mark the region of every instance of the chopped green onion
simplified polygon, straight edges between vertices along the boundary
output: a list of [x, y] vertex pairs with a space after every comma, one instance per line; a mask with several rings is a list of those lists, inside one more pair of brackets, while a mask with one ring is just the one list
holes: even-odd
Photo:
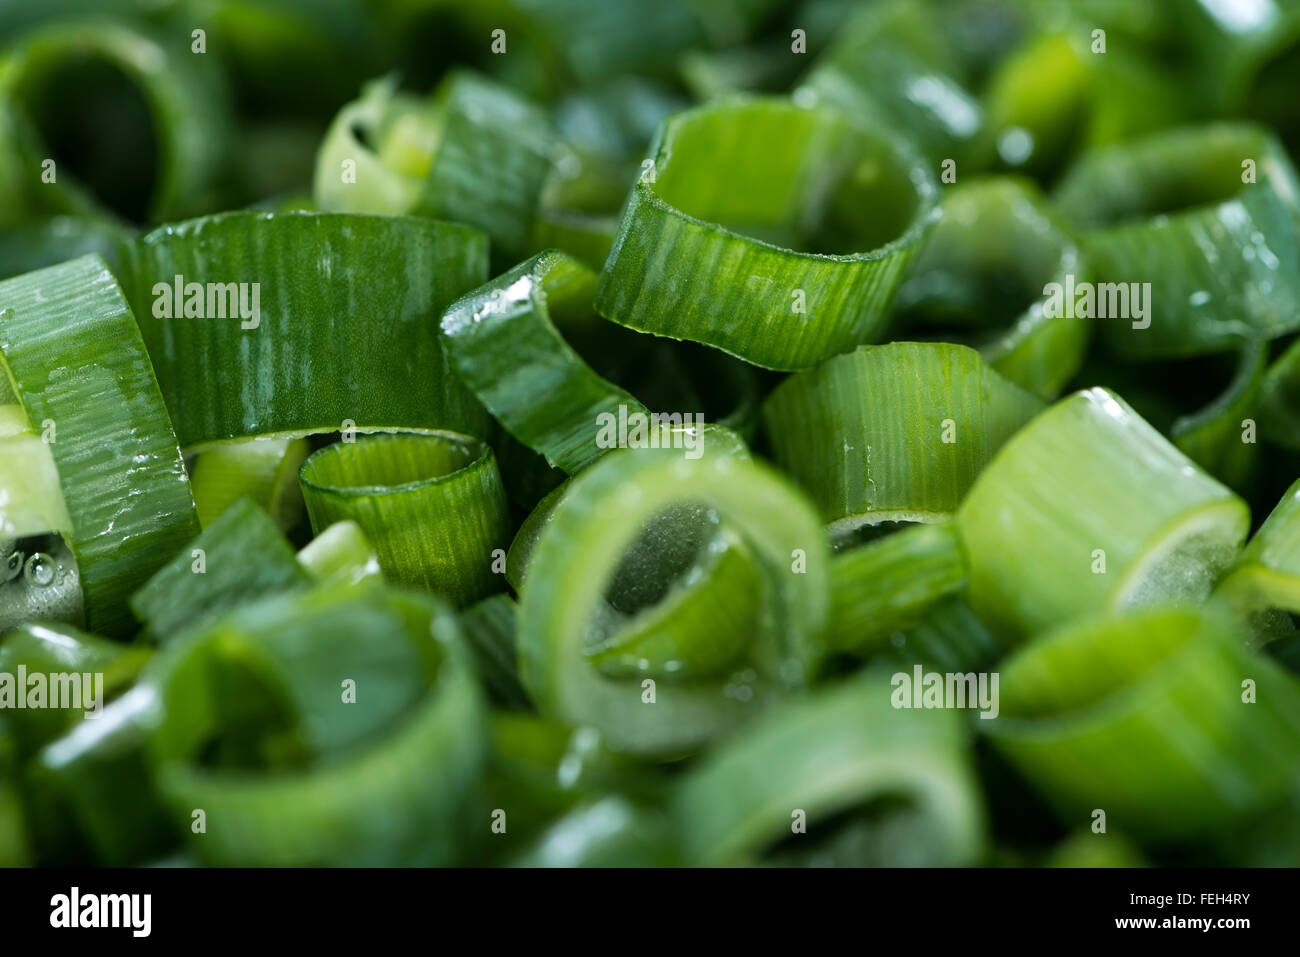
[[1067, 627], [1026, 647], [1002, 668], [1000, 717], [986, 724], [995, 744], [1049, 800], [1064, 822], [1078, 826], [1093, 824], [1102, 810], [1106, 826], [1153, 843], [1206, 834], [1280, 797], [1300, 756], [1300, 686], [1271, 662], [1246, 650], [1233, 621], [1209, 611], [1158, 608]]
[[[0, 352], [11, 383], [32, 425], [41, 429], [57, 471], [71, 525], [68, 543], [75, 556], [85, 598], [86, 623], [92, 631], [119, 636], [131, 621], [126, 599], [182, 544], [198, 533], [195, 509], [171, 421], [133, 315], [109, 270], [98, 256], [88, 256], [0, 283]], [[33, 456], [33, 467], [41, 468], [41, 456]], [[125, 479], [132, 494], [123, 495]]]
[[[705, 343], [760, 366], [776, 369], [802, 369], [878, 335], [907, 258], [936, 217], [934, 177], [903, 146], [860, 129], [836, 109], [805, 108], [778, 99], [738, 98], [701, 106], [669, 118], [661, 129], [629, 198], [595, 303], [602, 316], [639, 331]], [[871, 217], [849, 214], [870, 207]]]
[[1042, 407], [1041, 401], [991, 371], [973, 349], [948, 343], [892, 343], [864, 347], [786, 380], [771, 394], [764, 407], [764, 424], [777, 464], [792, 475], [816, 502], [834, 537], [862, 526], [901, 521], [936, 521], [953, 513], [983, 467], [1003, 443]]
[[[775, 710], [712, 754], [681, 781], [672, 799], [673, 816], [690, 863], [709, 866], [760, 863], [768, 856], [780, 862], [785, 845], [798, 863], [858, 866], [955, 866], [974, 862], [980, 855], [983, 809], [964, 747], [965, 731], [954, 713], [894, 708], [889, 672], [874, 670], [810, 699]], [[783, 846], [781, 836], [802, 835]]]
[[1235, 557], [1249, 526], [1249, 512], [1244, 502], [1189, 460], [1111, 391], [1096, 388], [1067, 396], [1014, 436], [977, 480], [958, 511], [958, 524], [968, 551], [971, 607], [996, 630], [1021, 638], [1085, 614], [1149, 604], [1169, 598], [1203, 599]]
[[299, 472], [309, 517], [316, 533], [340, 520], [354, 520], [375, 547], [384, 575], [395, 584], [412, 585], [442, 594], [459, 606], [468, 605], [498, 588], [493, 570], [493, 551], [500, 548], [502, 560], [508, 537], [506, 498], [494, 455], [485, 442], [452, 433], [375, 435], [327, 446], [306, 459]]

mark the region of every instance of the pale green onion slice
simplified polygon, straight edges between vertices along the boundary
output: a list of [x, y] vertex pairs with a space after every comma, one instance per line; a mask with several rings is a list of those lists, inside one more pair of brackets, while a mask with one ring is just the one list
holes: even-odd
[[298, 468], [310, 452], [310, 444], [306, 439], [255, 437], [250, 439], [210, 444], [200, 451], [190, 469], [190, 481], [201, 526], [207, 528], [241, 497], [249, 497], [270, 516], [277, 526], [284, 530], [292, 528], [303, 516], [303, 503], [297, 480]]
[[834, 535], [846, 534], [861, 526], [890, 522], [933, 522], [952, 514], [981, 470], [1003, 443], [1043, 407], [1041, 401], [990, 370], [974, 350], [951, 343], [899, 343], [864, 347], [786, 380], [769, 397], [763, 409], [765, 431], [771, 443], [775, 461], [809, 493]]
[[324, 140], [316, 167], [315, 194], [323, 209], [348, 212], [422, 215], [479, 226], [491, 239], [494, 259], [500, 266], [517, 260], [527, 249], [542, 187], [558, 146], [547, 113], [506, 87], [468, 71], [456, 71], [446, 77], [429, 100], [397, 92], [392, 81], [370, 85], [359, 102], [344, 108]]
[[1296, 480], [1252, 538], [1219, 588], [1220, 592], [1248, 606], [1261, 605], [1300, 614], [1300, 480]]
[[995, 744], [1053, 805], [1063, 821], [1080, 827], [1092, 825], [1103, 811], [1105, 826], [1153, 844], [1212, 833], [1227, 823], [1280, 798], [1300, 758], [1300, 685], [1270, 661], [1247, 650], [1232, 619], [1210, 610], [1152, 608], [1123, 617], [1105, 617], [1070, 626], [1026, 647], [1001, 669], [1001, 716], [985, 725]]
[[834, 556], [831, 565], [832, 611], [826, 644], [837, 650], [861, 653], [877, 650], [894, 634], [920, 623], [933, 605], [958, 592], [966, 583], [966, 562], [955, 524], [947, 523], [907, 527], [876, 542]]
[[1100, 387], [1067, 396], [1013, 437], [975, 483], [958, 512], [958, 525], [968, 550], [971, 606], [996, 630], [1023, 637], [1081, 616], [1174, 598], [1203, 599], [1235, 557], [1250, 524], [1247, 505], [1190, 461], [1116, 395]]
[[[614, 748], [637, 753], [667, 755], [689, 751], [751, 716], [783, 689], [801, 687], [822, 657], [820, 641], [828, 610], [827, 548], [812, 508], [783, 481], [762, 466], [723, 454], [692, 459], [673, 449], [630, 449], [602, 459], [573, 480], [537, 542], [521, 594], [519, 649], [523, 682], [543, 713], [599, 728]], [[742, 661], [720, 676], [691, 681], [662, 680], [666, 671], [628, 680], [606, 678], [584, 652], [592, 643], [607, 637], [591, 629], [621, 558], [656, 517], [661, 515], [663, 550], [671, 544], [671, 509], [680, 509], [678, 522], [699, 523], [700, 508], [714, 512], [748, 547], [765, 586], [759, 596], [749, 595], [760, 608]], [[634, 575], [652, 593], [658, 575]], [[666, 554], [658, 548], [643, 556], [652, 566]], [[568, 559], [577, 550], [585, 556], [581, 563]]]
[[298, 562], [320, 584], [348, 587], [372, 580], [382, 580], [382, 574], [374, 547], [356, 522], [347, 519], [329, 525], [298, 552]]
[[670, 805], [689, 863], [714, 866], [754, 864], [766, 860], [863, 866], [952, 866], [976, 863], [982, 850], [983, 809], [965, 745], [966, 734], [956, 714], [894, 707], [890, 673], [874, 668], [863, 676], [825, 690], [811, 699], [778, 708], [710, 755], [679, 783]]

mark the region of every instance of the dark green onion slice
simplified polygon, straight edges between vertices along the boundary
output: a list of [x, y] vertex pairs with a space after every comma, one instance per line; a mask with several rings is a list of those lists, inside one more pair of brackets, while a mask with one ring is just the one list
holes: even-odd
[[107, 706], [96, 720], [77, 723], [67, 733], [45, 746], [29, 765], [28, 778], [35, 810], [33, 823], [43, 862], [83, 859], [87, 847], [97, 864], [109, 866], [138, 865], [171, 850], [179, 841], [153, 784], [146, 754], [146, 721], [153, 699], [153, 692], [145, 687], [127, 691]]
[[527, 260], [451, 305], [441, 320], [447, 354], [452, 366], [488, 409], [517, 439], [545, 456], [550, 463], [572, 474], [606, 451], [597, 444], [602, 415], [647, 417], [650, 411], [627, 392], [600, 377], [566, 342], [559, 328], [578, 323], [603, 324], [591, 309], [598, 276], [563, 252], [549, 251]]
[[4, 723], [0, 720], [0, 867], [23, 867], [30, 866], [32, 854], [29, 836], [30, 830], [24, 811], [23, 798], [15, 768], [16, 760], [13, 742]]
[[633, 188], [602, 278], [596, 305], [603, 316], [639, 331], [705, 343], [761, 366], [777, 369], [805, 368], [878, 335], [908, 256], [936, 217], [937, 190], [932, 175], [904, 146], [863, 131], [835, 108], [805, 108], [779, 99], [735, 98], [699, 107], [669, 118], [657, 136], [642, 175]]
[[390, 80], [370, 85], [360, 100], [342, 109], [322, 145], [316, 166], [315, 195], [322, 208], [336, 211], [390, 214], [407, 213], [465, 223], [481, 228], [491, 239], [494, 262], [511, 263], [526, 252], [543, 182], [554, 158], [556, 138], [546, 113], [508, 88], [466, 70], [451, 73], [428, 100], [399, 92]]
[[997, 631], [1023, 637], [1083, 615], [1143, 605], [1171, 598], [1203, 599], [1236, 556], [1250, 524], [1246, 503], [1190, 461], [1116, 395], [1099, 387], [1063, 398], [1012, 438], [978, 479], [958, 511], [958, 524], [968, 551], [971, 607]]
[[[519, 649], [523, 682], [543, 713], [597, 727], [616, 749], [645, 754], [669, 754], [687, 752], [757, 712], [777, 692], [803, 685], [821, 658], [820, 638], [828, 610], [827, 551], [820, 525], [808, 504], [780, 478], [762, 466], [722, 453], [691, 459], [674, 449], [629, 449], [606, 457], [571, 481], [535, 546], [521, 595]], [[629, 547], [657, 521], [660, 546], [643, 555], [646, 571], [630, 566], [632, 583], [651, 590], [659, 578], [653, 567], [685, 544], [680, 537], [699, 527], [701, 509], [711, 510], [748, 548], [765, 585], [757, 598], [751, 589], [746, 594], [759, 608], [757, 626], [736, 622], [747, 630], [748, 644], [740, 664], [693, 681], [664, 680], [668, 669], [629, 680], [606, 678], [584, 652], [607, 637], [598, 612], [607, 606], [604, 594]]]
[[[714, 866], [757, 863], [765, 859], [863, 866], [954, 866], [977, 862], [982, 848], [983, 810], [961, 723], [952, 712], [895, 709], [889, 672], [874, 669], [863, 676], [772, 712], [711, 754], [680, 781], [670, 806], [689, 863]], [[798, 822], [807, 828], [803, 833], [793, 830]]]
[[[482, 701], [453, 612], [436, 598], [378, 588], [322, 591], [279, 596], [246, 606], [166, 651], [142, 682], [157, 701], [151, 718], [149, 752], [163, 800], [194, 853], [207, 864], [241, 866], [390, 866], [447, 864], [465, 839], [470, 791], [485, 752]], [[205, 832], [196, 832], [194, 811], [204, 811]]]
[[570, 73], [581, 85], [598, 85], [619, 74], [664, 72], [676, 53], [705, 43], [711, 35], [722, 33], [733, 37], [744, 29], [748, 11], [755, 4], [719, 3], [697, 3], [692, 0], [626, 0], [615, 5], [598, 0], [518, 0], [518, 6], [535, 20], [529, 32], [548, 38]]
[[1092, 320], [1050, 307], [1052, 283], [1064, 288], [1069, 276], [1081, 282], [1089, 279], [1074, 239], [1031, 182], [1017, 178], [999, 177], [962, 182], [945, 190], [942, 202], [943, 217], [912, 261], [895, 303], [895, 320], [916, 335], [921, 325], [932, 326], [978, 348], [995, 371], [1009, 380], [1045, 398], [1054, 398], [1079, 370], [1090, 338]]
[[949, 343], [894, 343], [864, 347], [782, 382], [764, 405], [764, 425], [776, 462], [808, 492], [835, 536], [862, 526], [901, 521], [936, 521], [953, 513], [982, 468], [1004, 442], [1042, 408], [1042, 402], [989, 369], [974, 349]]
[[507, 503], [495, 457], [485, 442], [453, 433], [404, 433], [363, 437], [353, 442], [339, 442], [317, 451], [301, 465], [300, 479], [312, 527], [317, 532], [340, 520], [354, 520], [374, 545], [386, 578], [396, 584], [411, 585], [441, 593], [458, 606], [468, 605], [501, 587], [492, 569], [494, 549], [504, 549], [509, 535]]
[[920, 623], [932, 606], [962, 589], [966, 581], [966, 562], [955, 524], [947, 522], [940, 524], [911, 526], [870, 544], [836, 555], [831, 562], [831, 617], [826, 641], [832, 649], [860, 653], [878, 650], [891, 635]]
[[[1245, 338], [1275, 338], [1300, 328], [1300, 183], [1282, 147], [1268, 131], [1249, 125], [1221, 123], [1156, 134], [1136, 142], [1103, 148], [1085, 156], [1066, 178], [1056, 197], [1063, 214], [1082, 232], [1083, 249], [1098, 283], [1093, 315], [1100, 318], [1101, 331], [1120, 354], [1137, 359], [1200, 354], [1237, 349]], [[1141, 290], [1146, 314], [1139, 316], [1132, 297]], [[1107, 316], [1099, 317], [1104, 299]]]
[[945, 672], [964, 673], [976, 669], [986, 669], [1004, 654], [1006, 643], [983, 623], [971, 608], [964, 592], [943, 598], [928, 608], [920, 620], [901, 634], [891, 638], [890, 653], [907, 665], [920, 661], [934, 664]]
[[[104, 198], [92, 195], [87, 184], [77, 184], [74, 168], [81, 164], [93, 175], [97, 164], [84, 162], [84, 152], [94, 152], [99, 169], [113, 169], [113, 141], [70, 142], [68, 156], [57, 156], [54, 183], [43, 182], [41, 164], [58, 144], [43, 143], [37, 130], [69, 122], [68, 117], [48, 115], [48, 110], [91, 109], [101, 118], [128, 115], [113, 94], [125, 84], [147, 108], [146, 131], [127, 126], [118, 135], [150, 138], [140, 148], [157, 150], [148, 160], [154, 167], [152, 190], [141, 213], [158, 220], [186, 213], [211, 187], [224, 162], [232, 119], [220, 69], [205, 56], [191, 54], [187, 35], [153, 35], [133, 27], [93, 19], [82, 22], [55, 24], [25, 36], [9, 52], [0, 71], [0, 193], [0, 224], [37, 212], [102, 213]], [[90, 126], [84, 115], [77, 121], [70, 132], [85, 137]], [[86, 101], [69, 103], [66, 89], [78, 91]], [[101, 191], [113, 191], [117, 184], [108, 181], [92, 184]], [[121, 178], [131, 178], [136, 171], [127, 167], [115, 169]], [[76, 73], [92, 65], [102, 72], [95, 76]]]
[[1228, 822], [1279, 799], [1300, 758], [1300, 685], [1274, 664], [1246, 649], [1234, 620], [1207, 609], [1152, 608], [1124, 617], [1106, 617], [1067, 627], [1026, 647], [1001, 669], [1001, 716], [985, 725], [997, 746], [1050, 802], [1065, 822], [1079, 826], [1091, 824], [1098, 808], [1106, 813], [1106, 825], [1151, 844], [1214, 833]]
[[[420, 219], [332, 214], [235, 212], [163, 227], [128, 245], [125, 282], [183, 447], [249, 436], [296, 436], [349, 429], [444, 428], [478, 435], [486, 430], [486, 414], [448, 367], [437, 334], [437, 318], [454, 298], [484, 281], [487, 266], [485, 238], [474, 229]], [[203, 286], [205, 318], [160, 316], [168, 302], [174, 307], [176, 277]], [[245, 284], [240, 292], [251, 314], [253, 283], [258, 283], [259, 316], [243, 320], [228, 304], [231, 283]]]
[[240, 498], [131, 597], [131, 609], [145, 627], [149, 640], [164, 645], [236, 606], [282, 590], [307, 586], [311, 580], [298, 562], [294, 551], [271, 519], [251, 499]]
[[[110, 699], [131, 686], [152, 654], [148, 649], [134, 648], [89, 634], [64, 624], [28, 623], [8, 632], [0, 643], [0, 674], [5, 677], [0, 695], [6, 726], [16, 753], [25, 758], [82, 721], [98, 721]], [[34, 695], [38, 687], [44, 690], [39, 706]], [[15, 696], [25, 696], [21, 707]]]
[[91, 630], [110, 636], [120, 636], [132, 623], [126, 603], [131, 593], [198, 531], [195, 511], [175, 434], [132, 312], [103, 260], [94, 255], [0, 282], [0, 351], [8, 377], [32, 425], [41, 429], [55, 465], [71, 525], [68, 543], [75, 555], [85, 599], [86, 623]]
[[1297, 44], [1300, 40], [1300, 13], [1291, 4], [1223, 4], [1208, 0], [1193, 0], [1180, 6], [1180, 13], [1186, 17], [1184, 32], [1189, 50], [1193, 53], [1198, 94], [1204, 97], [1216, 113], [1247, 115], [1277, 130], [1291, 148], [1298, 131], [1294, 92], [1297, 75]]
[[116, 272], [121, 242], [131, 235], [121, 225], [109, 219], [85, 216], [54, 216], [24, 226], [7, 229], [0, 228], [0, 278], [5, 278], [53, 265], [87, 254], [99, 253]]

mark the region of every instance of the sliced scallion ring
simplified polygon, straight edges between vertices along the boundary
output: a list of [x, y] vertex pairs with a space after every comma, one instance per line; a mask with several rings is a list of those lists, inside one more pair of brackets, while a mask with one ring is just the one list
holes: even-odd
[[680, 781], [672, 797], [673, 820], [680, 830], [688, 862], [713, 866], [775, 862], [869, 866], [956, 866], [975, 862], [981, 853], [983, 808], [964, 746], [966, 732], [953, 712], [896, 709], [889, 672], [875, 669], [858, 678], [775, 710], [711, 754]]
[[909, 332], [919, 336], [924, 325], [977, 347], [993, 369], [1009, 380], [1045, 398], [1054, 398], [1079, 370], [1090, 338], [1092, 321], [1069, 310], [1053, 308], [1051, 288], [1088, 279], [1077, 245], [1064, 225], [1031, 183], [1018, 178], [999, 177], [962, 182], [945, 190], [942, 203], [943, 215], [922, 249], [913, 258], [895, 304], [895, 319]]
[[373, 544], [385, 575], [392, 583], [421, 587], [443, 595], [456, 605], [467, 605], [498, 589], [498, 580], [492, 569], [494, 549], [504, 549], [509, 535], [507, 503], [495, 457], [483, 441], [452, 433], [404, 433], [367, 436], [352, 442], [339, 442], [316, 451], [298, 471], [312, 528], [318, 532], [340, 520], [354, 520]]
[[[1116, 351], [1128, 358], [1143, 359], [1232, 351], [1250, 338], [1274, 338], [1300, 329], [1300, 180], [1282, 147], [1268, 131], [1245, 124], [1220, 123], [1156, 134], [1134, 142], [1107, 147], [1087, 154], [1065, 179], [1056, 196], [1060, 208], [1077, 230], [1097, 284], [1091, 312]], [[1087, 303], [1087, 289], [1081, 289], [1076, 309]]]
[[[752, 715], [783, 690], [802, 686], [822, 658], [820, 640], [828, 609], [827, 553], [823, 533], [810, 507], [795, 491], [762, 466], [723, 453], [691, 459], [674, 449], [629, 449], [606, 457], [571, 481], [536, 545], [521, 594], [519, 648], [522, 680], [543, 713], [597, 727], [614, 748], [640, 754], [665, 755], [688, 752]], [[748, 627], [748, 648], [720, 672], [692, 681], [665, 680], [666, 669], [629, 680], [606, 677], [585, 652], [607, 637], [597, 615], [607, 604], [604, 596], [621, 557], [650, 524], [657, 520], [664, 545], [677, 542], [672, 530], [697, 528], [701, 508], [711, 511], [745, 543], [764, 582], [756, 627]], [[658, 574], [632, 574], [632, 581], [653, 592]], [[657, 548], [644, 556], [653, 563], [666, 554]], [[582, 563], [565, 559], [576, 550], [584, 556]]]
[[324, 209], [348, 212], [421, 215], [478, 226], [490, 237], [494, 259], [500, 266], [517, 260], [527, 249], [542, 186], [556, 151], [556, 138], [546, 113], [511, 90], [467, 70], [450, 73], [429, 100], [398, 92], [391, 80], [370, 85], [359, 102], [345, 107], [326, 136], [316, 164], [315, 197]]
[[1001, 715], [983, 724], [996, 745], [1049, 800], [1065, 822], [1082, 826], [1097, 820], [1096, 809], [1104, 810], [1108, 827], [1157, 843], [1208, 833], [1280, 798], [1300, 758], [1300, 686], [1276, 665], [1246, 649], [1233, 618], [1205, 609], [1151, 608], [1123, 617], [1105, 617], [1066, 627], [1027, 646], [1001, 669]]
[[437, 332], [437, 318], [450, 302], [486, 278], [486, 239], [477, 229], [414, 218], [292, 212], [284, 213], [234, 212], [163, 227], [127, 245], [125, 288], [133, 305], [182, 445], [188, 449], [210, 442], [255, 436], [290, 437], [355, 429], [431, 428], [485, 434], [486, 414], [448, 367]]
[[642, 332], [705, 343], [760, 366], [776, 369], [801, 369], [877, 336], [909, 255], [937, 216], [934, 176], [903, 146], [859, 129], [849, 118], [831, 107], [802, 108], [782, 99], [744, 97], [719, 101], [670, 117], [660, 130], [640, 179], [633, 188], [600, 285], [596, 306], [603, 316]]
[[990, 370], [974, 350], [953, 343], [896, 343], [863, 347], [786, 380], [768, 397], [763, 409], [764, 427], [778, 465], [794, 477], [817, 504], [833, 536], [848, 534], [861, 526], [892, 522], [935, 522], [953, 513], [980, 471], [1003, 443], [1043, 407], [1041, 401]]
[[958, 525], [965, 542], [970, 569], [970, 596], [973, 609], [998, 632], [1023, 637], [1081, 616], [1177, 598], [1204, 599], [1235, 557], [1249, 527], [1249, 510], [1243, 501], [1189, 460], [1116, 395], [1103, 388], [1094, 388], [1065, 397], [1012, 438], [979, 477], [958, 510]]
[[[0, 352], [9, 381], [33, 426], [39, 428], [55, 466], [70, 525], [66, 539], [75, 556], [84, 595], [87, 627], [101, 634], [120, 637], [133, 623], [126, 603], [132, 592], [198, 531], [195, 509], [172, 423], [130, 307], [103, 260], [93, 255], [0, 282]], [[34, 455], [32, 468], [42, 469], [43, 455]], [[124, 481], [133, 494], [123, 496]]]

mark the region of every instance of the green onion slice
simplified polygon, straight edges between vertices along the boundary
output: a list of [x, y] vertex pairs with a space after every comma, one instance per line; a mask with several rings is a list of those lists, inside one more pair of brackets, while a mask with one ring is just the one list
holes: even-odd
[[863, 347], [786, 380], [769, 396], [763, 410], [765, 431], [771, 443], [775, 461], [811, 495], [834, 537], [883, 522], [933, 522], [952, 514], [983, 467], [1003, 443], [1041, 409], [1043, 402], [990, 370], [974, 350], [952, 343], [897, 343]]
[[251, 499], [240, 498], [132, 596], [130, 605], [137, 618], [146, 626], [148, 639], [164, 645], [241, 603], [282, 590], [309, 585], [310, 578], [297, 561], [296, 554], [272, 520]]
[[1266, 659], [1246, 649], [1234, 620], [1211, 609], [1152, 608], [1123, 617], [1105, 617], [1066, 627], [1024, 648], [1001, 671], [1001, 715], [986, 727], [996, 745], [1052, 804], [1064, 821], [1082, 826], [1093, 822], [1097, 808], [1106, 812], [1106, 826], [1152, 843], [1212, 833], [1230, 821], [1279, 799], [1300, 758], [1300, 684]]
[[[244, 607], [164, 652], [141, 685], [153, 698], [148, 752], [164, 802], [195, 854], [206, 863], [231, 866], [391, 866], [444, 864], [454, 860], [464, 834], [469, 792], [485, 751], [482, 701], [454, 615], [445, 604], [429, 596], [371, 588], [280, 595]], [[204, 811], [206, 832], [194, 831], [195, 810]]]
[[[520, 590], [538, 540], [552, 519], [556, 508], [572, 489], [572, 480], [568, 480], [546, 494], [535, 506], [521, 524], [510, 547], [507, 557], [506, 579], [516, 591]], [[699, 431], [698, 446], [701, 455], [731, 455], [747, 460], [752, 458], [748, 446], [738, 433], [721, 425], [707, 424]], [[670, 429], [668, 444], [672, 442]]]
[[602, 417], [648, 417], [650, 411], [627, 392], [600, 377], [566, 341], [558, 327], [606, 325], [591, 309], [598, 276], [563, 252], [549, 251], [527, 260], [451, 305], [441, 320], [446, 350], [452, 366], [488, 409], [517, 439], [545, 456], [550, 463], [572, 474], [606, 451], [597, 443]]
[[482, 234], [469, 228], [419, 219], [332, 214], [235, 212], [160, 228], [127, 246], [127, 288], [183, 447], [250, 436], [291, 437], [350, 429], [445, 428], [479, 435], [486, 427], [484, 411], [447, 366], [437, 334], [437, 318], [453, 299], [482, 282], [486, 275], [486, 244]]
[[1029, 40], [997, 66], [985, 94], [988, 129], [1002, 167], [1052, 181], [1082, 150], [1119, 142], [1181, 122], [1187, 113], [1183, 91], [1159, 68], [1126, 50], [1119, 39], [1104, 53], [1093, 52], [1092, 23], [1077, 18], [1066, 33], [1053, 23], [1046, 33], [1031, 34]]
[[303, 503], [297, 480], [298, 468], [310, 452], [310, 443], [304, 438], [253, 437], [249, 439], [217, 443], [206, 446], [190, 467], [190, 481], [201, 526], [207, 528], [240, 498], [248, 497], [264, 510], [281, 529], [288, 530], [300, 520], [303, 514]]
[[905, 147], [859, 129], [847, 116], [830, 107], [803, 108], [782, 99], [744, 97], [715, 102], [670, 117], [659, 131], [641, 176], [632, 190], [595, 301], [601, 315], [641, 332], [705, 343], [760, 366], [776, 369], [802, 369], [878, 335], [907, 258], [936, 217], [937, 188], [931, 174]]
[[[594, 724], [616, 749], [660, 756], [689, 751], [753, 714], [777, 692], [803, 685], [822, 656], [820, 640], [828, 609], [827, 550], [819, 522], [803, 498], [767, 468], [724, 453], [686, 459], [681, 450], [641, 448], [608, 456], [572, 480], [537, 542], [521, 592], [519, 648], [523, 683], [543, 712], [569, 722]], [[739, 656], [716, 654], [711, 646], [692, 653], [688, 663], [705, 672], [694, 679], [675, 680], [671, 660], [630, 680], [605, 676], [587, 651], [617, 646], [619, 629], [643, 623], [638, 611], [685, 621], [691, 610], [673, 612], [674, 589], [664, 598], [665, 572], [679, 569], [678, 588], [690, 588], [693, 577], [706, 573], [698, 559], [720, 547], [707, 525], [720, 525], [743, 541], [764, 584], [757, 597], [751, 587], [743, 594], [759, 608], [757, 622], [726, 618], [731, 599], [711, 595], [699, 618], [712, 624], [695, 638], [712, 643], [727, 640], [728, 629], [742, 627], [749, 645]], [[727, 573], [711, 578], [713, 589], [738, 589], [743, 579]], [[623, 617], [611, 619], [609, 595], [622, 606]], [[713, 669], [705, 668], [700, 656], [713, 656]]]
[[463, 634], [474, 655], [480, 677], [493, 704], [505, 708], [526, 710], [532, 707], [519, 679], [517, 657], [518, 605], [509, 595], [497, 594], [486, 598], [462, 612], [460, 620]]
[[873, 668], [861, 677], [823, 691], [811, 699], [776, 709], [708, 756], [680, 782], [670, 803], [689, 863], [709, 866], [754, 864], [762, 861], [859, 866], [953, 866], [976, 863], [982, 851], [983, 806], [969, 761], [964, 726], [952, 712], [895, 709], [889, 672]]
[[[178, 547], [198, 533], [195, 511], [175, 434], [132, 312], [103, 260], [94, 255], [0, 282], [0, 348], [8, 378], [32, 425], [41, 429], [56, 470], [70, 522], [69, 545], [75, 555], [84, 594], [86, 622], [91, 631], [119, 637], [132, 623], [126, 600]], [[40, 472], [43, 456], [36, 455], [31, 464]]]
[[826, 643], [835, 650], [862, 653], [879, 649], [892, 635], [920, 623], [935, 604], [963, 589], [966, 581], [966, 561], [954, 522], [911, 526], [870, 544], [836, 555], [831, 562], [831, 614]]
[[328, 526], [298, 552], [298, 561], [317, 583], [335, 586], [349, 587], [366, 581], [383, 579], [374, 547], [356, 522], [345, 520]]
[[965, 181], [946, 190], [942, 202], [943, 216], [913, 261], [895, 302], [895, 319], [911, 332], [924, 325], [977, 347], [995, 371], [1011, 381], [1045, 398], [1054, 398], [1080, 369], [1090, 337], [1092, 321], [1067, 310], [1052, 308], [1053, 284], [1063, 289], [1071, 277], [1081, 282], [1088, 278], [1075, 240], [1032, 183], [1012, 176]]
[[1099, 319], [1102, 332], [1121, 355], [1141, 359], [1231, 351], [1248, 338], [1275, 338], [1300, 328], [1300, 180], [1281, 146], [1271, 134], [1251, 125], [1220, 123], [1153, 135], [1133, 143], [1112, 146], [1089, 153], [1065, 179], [1056, 198], [1068, 220], [1083, 232], [1083, 249], [1098, 282], [1093, 306], [1087, 303], [1087, 289], [1079, 290], [1073, 305]]
[[339, 442], [317, 451], [303, 463], [299, 475], [312, 527], [317, 532], [340, 520], [354, 520], [374, 545], [382, 569], [389, 581], [441, 593], [458, 606], [467, 605], [500, 588], [492, 569], [494, 549], [505, 549], [509, 533], [507, 501], [492, 449], [480, 440], [452, 433], [401, 433], [363, 437], [353, 442]]
[[904, 2], [871, 4], [838, 31], [836, 38], [792, 95], [801, 104], [816, 102], [837, 105], [871, 128], [899, 130], [936, 164], [946, 159], [983, 165], [985, 151], [983, 106], [962, 84], [959, 64], [941, 34], [931, 28], [929, 12], [924, 7]]
[[[109, 700], [132, 685], [152, 653], [95, 636], [64, 624], [28, 623], [8, 632], [0, 643], [0, 674], [4, 675], [0, 696], [8, 730], [18, 754], [27, 757], [83, 720], [98, 720]], [[15, 696], [25, 697], [21, 705]]]
[[1022, 637], [1086, 614], [1148, 604], [1170, 598], [1203, 599], [1236, 556], [1250, 523], [1246, 503], [1198, 468], [1117, 396], [1106, 389], [1094, 388], [1065, 397], [1012, 438], [976, 482], [958, 511], [958, 524], [968, 550], [971, 607], [996, 631]]
[[1258, 441], [1244, 441], [1249, 424], [1257, 410], [1264, 382], [1268, 350], [1265, 342], [1250, 340], [1240, 349], [1235, 373], [1223, 392], [1204, 408], [1178, 419], [1172, 424], [1170, 435], [1176, 446], [1198, 464], [1233, 488], [1242, 489], [1253, 477], [1259, 456]]
[[[64, 118], [63, 111], [92, 109], [97, 104], [104, 116], [127, 115], [113, 95], [125, 86], [143, 101], [148, 113], [148, 129], [120, 128], [119, 136], [143, 136], [156, 145], [154, 181], [143, 209], [130, 211], [139, 218], [163, 219], [182, 214], [210, 189], [225, 160], [232, 122], [229, 99], [219, 69], [205, 56], [191, 54], [188, 35], [154, 35], [132, 27], [95, 20], [58, 24], [27, 34], [0, 63], [0, 195], [0, 222], [41, 212], [104, 215], [104, 199], [91, 191], [120, 192], [114, 181], [78, 184], [72, 168], [81, 157], [58, 158], [53, 181], [42, 180], [42, 162], [50, 156], [49, 146], [41, 141], [38, 128], [77, 120]], [[98, 142], [100, 169], [111, 169], [117, 143]], [[89, 102], [68, 102], [67, 89], [79, 91]], [[132, 177], [136, 170], [117, 168], [119, 176]], [[84, 164], [95, 174], [96, 164]]]
[[473, 72], [458, 70], [446, 77], [430, 99], [399, 93], [391, 80], [370, 84], [359, 101], [342, 109], [322, 145], [316, 166], [315, 195], [322, 208], [333, 211], [421, 215], [479, 226], [491, 239], [494, 261], [504, 265], [526, 253], [541, 190], [556, 149], [556, 137], [546, 113], [511, 90]]

